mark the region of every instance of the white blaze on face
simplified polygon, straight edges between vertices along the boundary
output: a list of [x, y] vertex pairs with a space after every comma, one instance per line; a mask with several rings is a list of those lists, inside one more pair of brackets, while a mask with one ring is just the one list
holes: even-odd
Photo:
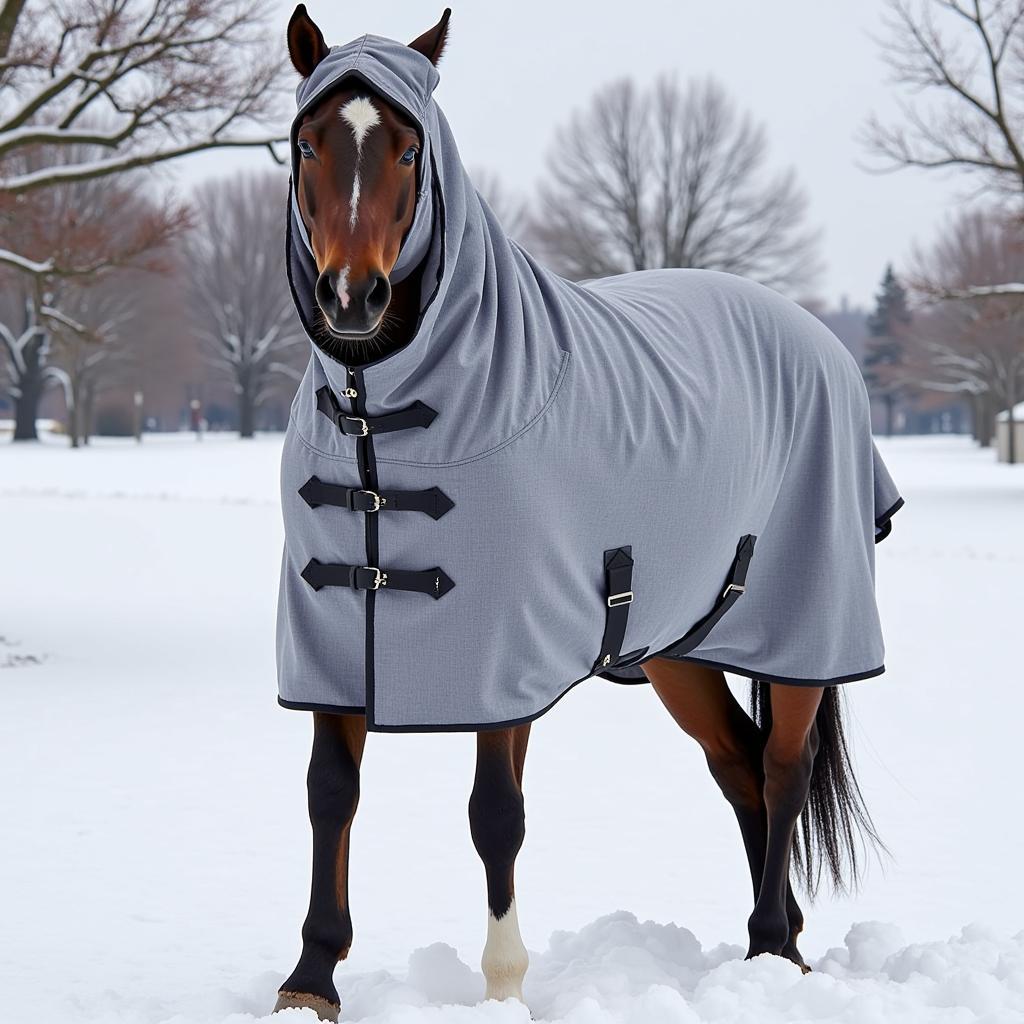
[[346, 264], [339, 275], [336, 290], [339, 301], [343, 310], [347, 310], [350, 302], [350, 298], [348, 290], [348, 280], [350, 269], [349, 264]]
[[371, 101], [365, 97], [356, 97], [345, 103], [339, 110], [339, 116], [352, 129], [355, 139], [357, 151], [356, 165], [350, 202], [350, 228], [354, 230], [358, 217], [358, 204], [361, 190], [360, 173], [361, 153], [364, 141], [371, 129], [381, 123], [379, 112]]
[[521, 936], [514, 898], [507, 912], [497, 919], [489, 912], [487, 936], [481, 963], [486, 983], [485, 998], [498, 1000], [515, 999], [523, 1001], [522, 985], [528, 965], [528, 954]]

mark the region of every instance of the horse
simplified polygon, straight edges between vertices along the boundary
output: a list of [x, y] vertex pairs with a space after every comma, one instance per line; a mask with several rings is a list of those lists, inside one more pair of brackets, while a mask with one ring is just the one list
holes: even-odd
[[[400, 363], [428, 333], [433, 346], [471, 325], [474, 343], [443, 378], [450, 389], [478, 358], [506, 367], [522, 346], [532, 371], [566, 396], [566, 353], [551, 355], [536, 337], [586, 314], [623, 330], [642, 347], [633, 319], [620, 315], [618, 284], [574, 286], [555, 278], [505, 237], [482, 201], [466, 186], [431, 93], [448, 36], [450, 12], [407, 46], [370, 36], [332, 50], [301, 3], [287, 25], [288, 54], [303, 83], [291, 136], [292, 177], [289, 200], [289, 276], [300, 316], [313, 344], [308, 380], [301, 385], [295, 416], [309, 421], [283, 456], [286, 521], [328, 512], [293, 543], [283, 568], [279, 642], [283, 705], [312, 712], [313, 738], [307, 781], [313, 848], [311, 896], [297, 966], [280, 987], [276, 1009], [312, 1007], [323, 1020], [337, 1021], [342, 1005], [332, 974], [352, 946], [348, 862], [351, 827], [360, 795], [360, 763], [368, 731], [473, 729], [477, 735], [476, 771], [468, 809], [471, 835], [486, 874], [487, 936], [482, 957], [487, 999], [521, 999], [528, 958], [518, 925], [514, 866], [525, 837], [523, 774], [532, 722], [550, 705], [532, 693], [516, 694], [518, 715], [424, 711], [396, 682], [386, 683], [381, 649], [403, 645], [394, 637], [416, 637], [424, 688], [444, 667], [417, 625], [468, 585], [439, 568], [421, 571], [377, 567], [384, 536], [400, 551], [399, 528], [378, 521], [417, 523], [423, 536], [465, 498], [436, 487], [418, 491], [384, 489], [388, 472], [403, 484], [403, 466], [494, 468], [515, 444], [545, 444], [548, 384], [528, 398], [541, 408], [524, 426], [502, 422], [488, 451], [447, 461], [414, 461], [392, 445], [392, 430], [425, 439], [437, 412], [422, 402], [376, 414], [369, 393], [376, 386], [381, 409]], [[746, 956], [775, 955], [809, 971], [797, 944], [805, 922], [791, 874], [813, 895], [824, 872], [837, 887], [856, 884], [863, 841], [880, 845], [851, 766], [838, 683], [878, 674], [879, 647], [845, 670], [797, 677], [732, 664], [707, 652], [740, 597], [763, 619], [769, 604], [757, 604], [754, 570], [746, 577], [755, 537], [744, 534], [721, 587], [724, 545], [685, 620], [699, 619], [680, 643], [620, 652], [635, 623], [624, 616], [641, 603], [642, 581], [632, 577], [636, 544], [606, 550], [604, 566], [587, 567], [564, 585], [583, 589], [590, 630], [601, 612], [605, 629], [594, 651], [573, 652], [581, 680], [597, 673], [620, 682], [649, 682], [680, 729], [700, 745], [712, 777], [736, 815], [754, 890]], [[810, 341], [799, 357], [836, 376], [823, 403], [847, 407], [856, 436], [847, 459], [875, 491], [856, 510], [856, 572], [828, 585], [856, 591], [856, 573], [873, 588], [868, 546], [887, 534], [899, 499], [872, 449], [859, 375], [832, 335], [787, 300], [694, 270], [630, 275], [631, 318], [663, 288], [697, 288], [699, 295], [742, 290], [742, 303], [768, 307]], [[343, 517], [361, 516], [368, 565], [327, 565], [318, 559]], [[301, 690], [311, 677], [336, 675], [345, 659], [357, 661], [363, 704]], [[750, 710], [738, 703], [726, 682], [726, 667], [752, 678]], [[460, 410], [497, 408], [496, 390], [461, 395]], [[486, 529], [468, 540], [481, 560], [502, 540]], [[359, 473], [354, 487], [313, 476], [298, 487], [311, 465], [319, 473]], [[477, 636], [480, 663], [500, 664], [504, 651]], [[874, 643], [873, 590], [856, 598], [871, 605], [863, 632]], [[529, 626], [538, 634], [560, 612], [558, 601]], [[381, 609], [391, 600], [404, 616], [394, 632]], [[445, 289], [453, 263], [465, 266], [463, 286]], [[326, 592], [356, 603], [312, 606]], [[648, 514], [642, 501], [622, 505], [635, 520]], [[532, 302], [544, 307], [544, 327], [526, 308]], [[501, 606], [510, 619], [518, 613], [518, 596]], [[405, 702], [389, 703], [392, 684]], [[394, 404], [408, 397], [395, 385]], [[527, 672], [529, 643], [519, 665]], [[461, 261], [472, 240], [474, 257]]]

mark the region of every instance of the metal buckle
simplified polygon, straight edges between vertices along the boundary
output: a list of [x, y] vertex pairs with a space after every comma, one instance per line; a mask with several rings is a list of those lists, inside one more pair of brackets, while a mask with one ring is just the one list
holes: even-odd
[[612, 595], [607, 598], [607, 606], [610, 608], [631, 604], [634, 598], [634, 592], [628, 591]]
[[387, 573], [381, 571], [378, 567], [362, 566], [363, 570], [373, 572], [375, 575], [372, 586], [367, 587], [366, 589], [376, 591], [382, 586], [386, 586], [387, 580]]
[[347, 431], [342, 427], [342, 432], [349, 436], [364, 437], [369, 434], [369, 427], [366, 419], [359, 417], [343, 415], [339, 418], [361, 424], [361, 433], [353, 434]]
[[372, 507], [363, 511], [370, 512], [377, 512], [387, 501], [374, 491], [366, 489], [361, 489], [353, 492], [353, 496], [360, 494], [370, 495], [374, 502]]
[[722, 599], [727, 598], [730, 592], [734, 591], [741, 595], [746, 591], [746, 586], [734, 583], [729, 583], [724, 590], [722, 594]]

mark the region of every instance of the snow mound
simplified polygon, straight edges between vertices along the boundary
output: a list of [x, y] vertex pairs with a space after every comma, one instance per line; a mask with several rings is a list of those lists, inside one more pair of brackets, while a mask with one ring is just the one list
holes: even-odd
[[[974, 925], [945, 941], [905, 945], [897, 927], [875, 922], [853, 925], [842, 947], [829, 950], [806, 976], [786, 961], [768, 955], [744, 962], [740, 947], [722, 945], [705, 952], [692, 932], [676, 925], [639, 921], [631, 913], [619, 912], [601, 918], [575, 933], [555, 932], [545, 953], [533, 954], [525, 991], [531, 1009], [516, 1003], [482, 1003], [483, 977], [464, 963], [452, 947], [441, 943], [413, 952], [405, 978], [383, 971], [359, 974], [338, 970], [344, 1021], [386, 1024], [528, 1024], [532, 1020], [554, 1024], [893, 1024], [1017, 1024], [1024, 1021], [1024, 932], [1006, 940]], [[264, 972], [242, 993], [189, 994], [174, 1005], [156, 999], [136, 1002], [107, 992], [103, 1009], [95, 1016], [77, 999], [67, 1014], [23, 1016], [25, 1024], [53, 1020], [85, 1024], [315, 1024], [313, 1011], [292, 1010], [271, 1016], [260, 1015], [273, 1001], [282, 976]]]

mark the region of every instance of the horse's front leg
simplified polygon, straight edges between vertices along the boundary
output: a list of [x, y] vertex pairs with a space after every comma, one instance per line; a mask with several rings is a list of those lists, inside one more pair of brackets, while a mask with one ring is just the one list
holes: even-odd
[[482, 959], [482, 968], [486, 982], [486, 998], [500, 1000], [515, 998], [523, 1002], [522, 984], [528, 964], [528, 955], [522, 940], [517, 917], [514, 888], [514, 865], [525, 836], [525, 823], [522, 777], [530, 724], [513, 728], [478, 733], [476, 773], [469, 808], [472, 839], [485, 867], [489, 910], [487, 938]]
[[353, 938], [348, 896], [348, 864], [350, 827], [357, 807], [359, 791], [359, 770], [366, 734], [365, 717], [314, 713], [314, 738], [307, 778], [308, 804], [313, 836], [312, 886], [309, 908], [302, 930], [302, 951], [296, 968], [281, 987], [275, 1011], [298, 1007], [314, 1009], [322, 1020], [336, 1022], [340, 1012], [340, 999], [333, 981], [335, 965], [347, 956]]
[[823, 691], [821, 687], [787, 685], [772, 683], [770, 689], [772, 726], [763, 751], [764, 791], [768, 828], [763, 874], [754, 909], [749, 921], [750, 946], [748, 956], [767, 953], [781, 954], [792, 943], [791, 926], [787, 912], [787, 900], [791, 853], [796, 825], [808, 798], [819, 737], [815, 722]]

